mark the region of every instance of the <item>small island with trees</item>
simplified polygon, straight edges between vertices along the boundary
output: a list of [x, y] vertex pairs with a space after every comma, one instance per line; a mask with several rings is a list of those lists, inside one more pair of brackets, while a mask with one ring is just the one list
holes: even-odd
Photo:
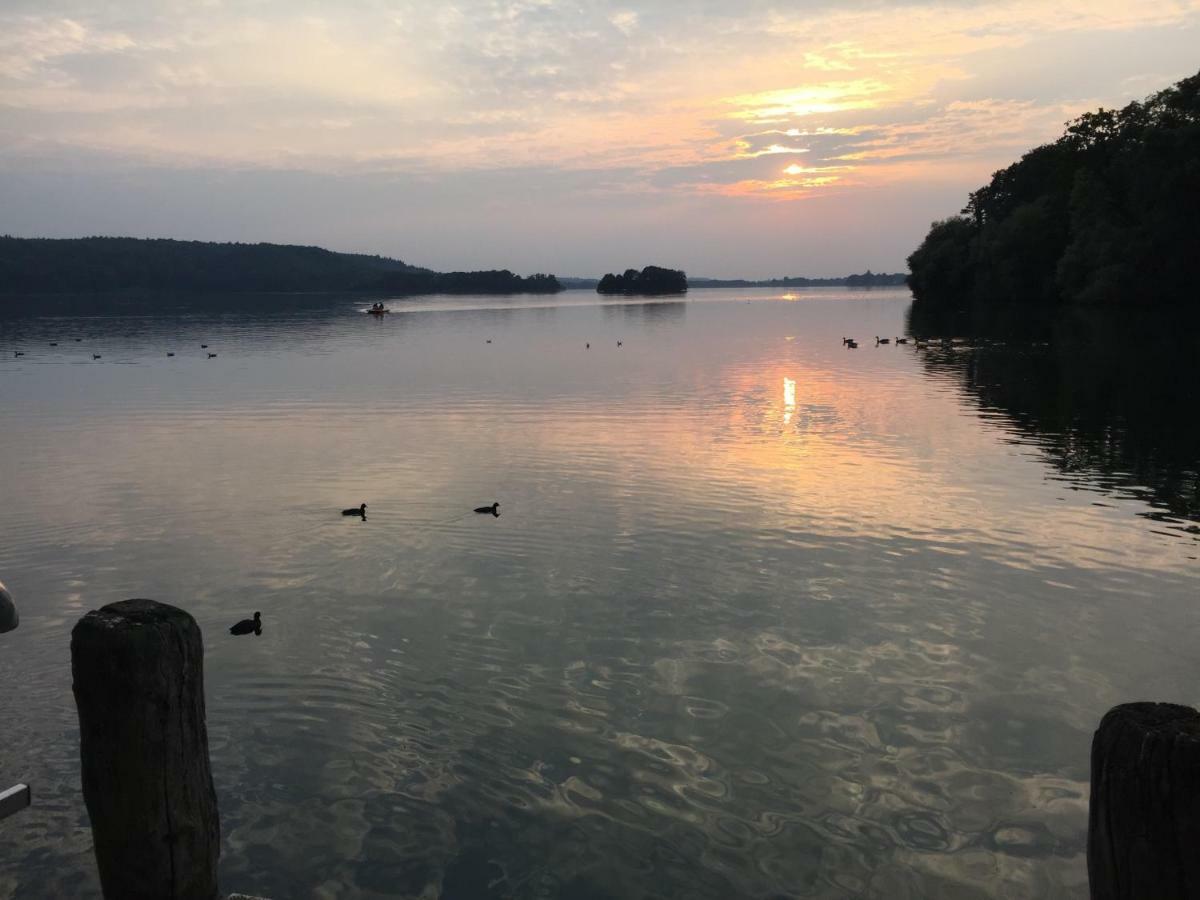
[[996, 173], [989, 183], [971, 194], [962, 215], [937, 222], [910, 258], [908, 283], [918, 305], [951, 306], [1026, 304], [1119, 306], [1124, 307], [1195, 303], [1197, 292], [1194, 268], [1200, 238], [1200, 80], [1200, 73], [1120, 110], [1100, 109], [1072, 121], [1060, 139], [1027, 152], [1019, 161]]
[[647, 266], [639, 272], [634, 269], [627, 269], [621, 276], [610, 273], [603, 276], [598, 283], [596, 289], [598, 293], [610, 295], [676, 295], [686, 293], [688, 289], [688, 281], [684, 271], [664, 268], [656, 266]]

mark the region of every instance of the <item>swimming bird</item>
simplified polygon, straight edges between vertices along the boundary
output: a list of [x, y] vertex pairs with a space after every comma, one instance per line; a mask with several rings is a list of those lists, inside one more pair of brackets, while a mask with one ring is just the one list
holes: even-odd
[[473, 509], [475, 513], [484, 514], [490, 514], [496, 517], [499, 516], [498, 508], [500, 503], [495, 502], [490, 506], [484, 506]]
[[176, 353], [172, 352], [168, 352], [166, 355], [169, 357], [174, 357]]
[[891, 339], [885, 338], [880, 338], [876, 335], [875, 340], [877, 346], [883, 344], [889, 344]]
[[353, 508], [345, 509], [341, 512], [343, 516], [358, 516], [365, 519], [365, 514], [367, 505], [364, 501], [359, 508]]
[[254, 615], [253, 619], [244, 619], [238, 622], [229, 629], [232, 635], [243, 635], [251, 633], [261, 634], [262, 625], [261, 620], [261, 613], [256, 611]]
[[909, 342], [908, 338], [903, 338], [897, 337], [894, 342], [899, 345], [900, 344], [908, 344]]
[[55, 342], [50, 342], [49, 346], [53, 347], [57, 347], [59, 343]]
[[849, 337], [843, 337], [842, 341], [843, 345], [848, 345], [854, 342], [854, 339]]
[[217, 357], [217, 353], [213, 353], [211, 352], [206, 355], [210, 359], [215, 358]]
[[102, 358], [100, 354], [95, 354], [95, 352], [92, 356], [93, 360], [98, 360]]
[[201, 349], [207, 349], [208, 347], [208, 345], [206, 344], [202, 344], [200, 345]]
[[858, 349], [858, 343], [853, 340], [849, 340], [846, 345], [848, 349]]
[[82, 338], [74, 338], [75, 342], [81, 342], [82, 340]]
[[619, 340], [617, 342], [617, 346], [620, 347], [622, 346], [623, 342]]
[[590, 343], [586, 343], [584, 347], [590, 349]]
[[486, 343], [491, 344], [492, 342], [492, 340], [487, 338]]
[[21, 357], [25, 355], [23, 351], [14, 351], [14, 357]]

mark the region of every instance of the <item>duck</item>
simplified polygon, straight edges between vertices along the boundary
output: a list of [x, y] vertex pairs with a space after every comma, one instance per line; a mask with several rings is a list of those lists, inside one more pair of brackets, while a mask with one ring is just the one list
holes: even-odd
[[255, 635], [261, 634], [262, 627], [261, 618], [261, 613], [256, 611], [252, 619], [244, 619], [231, 626], [229, 630], [232, 635], [245, 635], [253, 632]]
[[498, 518], [499, 514], [498, 509], [499, 505], [498, 501], [494, 501], [491, 506], [484, 506], [475, 508], [473, 512], [481, 514], [490, 514]]
[[880, 345], [889, 344], [891, 339], [886, 338], [882, 338], [875, 336], [876, 346]]
[[210, 352], [206, 355], [209, 359], [216, 358], [218, 354], [216, 353]]
[[365, 514], [367, 505], [364, 501], [358, 508], [343, 509], [342, 514], [344, 516], [358, 516], [365, 519]]

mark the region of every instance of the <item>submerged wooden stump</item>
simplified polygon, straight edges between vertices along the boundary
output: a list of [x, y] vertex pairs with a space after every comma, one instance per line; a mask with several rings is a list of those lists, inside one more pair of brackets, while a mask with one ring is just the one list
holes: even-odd
[[1105, 715], [1093, 738], [1091, 758], [1091, 791], [1088, 840], [1088, 871], [1092, 900], [1179, 900], [1200, 897], [1200, 713], [1190, 707], [1163, 703], [1140, 702], [1116, 706]]
[[73, 628], [71, 644], [73, 687], [78, 711], [83, 792], [90, 818], [101, 883], [105, 897], [124, 900], [214, 900], [218, 897], [217, 870], [220, 838], [217, 805], [210, 772], [203, 685], [203, 649], [200, 629], [192, 617], [181, 609], [149, 600], [134, 599], [112, 604], [86, 614]]

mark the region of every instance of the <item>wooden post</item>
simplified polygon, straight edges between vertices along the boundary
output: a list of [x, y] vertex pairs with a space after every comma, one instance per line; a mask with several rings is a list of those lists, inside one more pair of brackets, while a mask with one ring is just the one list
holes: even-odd
[[182, 610], [150, 600], [136, 599], [112, 604], [86, 614], [73, 628], [71, 644], [73, 687], [79, 717], [82, 782], [103, 893], [109, 900], [214, 900], [218, 897], [217, 868], [220, 835], [216, 799], [210, 772], [203, 685], [203, 649], [200, 629], [192, 617]]
[[1190, 707], [1163, 703], [1140, 702], [1120, 705], [1107, 712], [1093, 738], [1091, 757], [1091, 789], [1088, 841], [1088, 870], [1092, 900], [1184, 900], [1200, 896], [1200, 713]]

